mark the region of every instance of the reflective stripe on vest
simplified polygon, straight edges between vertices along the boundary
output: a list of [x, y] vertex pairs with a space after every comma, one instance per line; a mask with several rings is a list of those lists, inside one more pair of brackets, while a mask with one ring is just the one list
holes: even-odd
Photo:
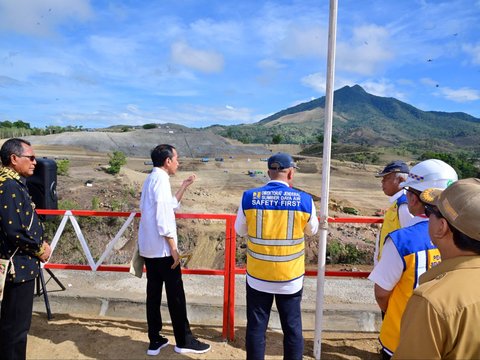
[[303, 243], [304, 239], [305, 238], [295, 239], [282, 240], [276, 239], [272, 240], [258, 239], [260, 238], [249, 237], [249, 239], [253, 244], [262, 245], [283, 246], [297, 245]]
[[288, 255], [284, 256], [280, 256], [276, 255], [275, 256], [265, 255], [257, 253], [254, 252], [249, 249], [247, 249], [248, 255], [249, 255], [256, 259], [273, 262], [286, 262], [297, 259], [299, 257], [304, 255], [304, 250], [301, 251], [295, 254]]

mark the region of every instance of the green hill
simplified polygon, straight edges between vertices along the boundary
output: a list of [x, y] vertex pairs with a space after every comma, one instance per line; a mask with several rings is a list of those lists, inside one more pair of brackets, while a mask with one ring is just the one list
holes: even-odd
[[[432, 111], [423, 111], [394, 98], [376, 96], [368, 93], [358, 85], [352, 87], [346, 86], [334, 92], [333, 134], [338, 144], [356, 144], [369, 147], [390, 146], [401, 148], [439, 150], [459, 149], [479, 151], [480, 147], [478, 140], [480, 133], [480, 119], [464, 113], [451, 113]], [[269, 143], [276, 142], [302, 144], [318, 143], [323, 133], [325, 97], [317, 99], [282, 110], [254, 124], [247, 125], [217, 126], [212, 130], [221, 135], [249, 143]]]

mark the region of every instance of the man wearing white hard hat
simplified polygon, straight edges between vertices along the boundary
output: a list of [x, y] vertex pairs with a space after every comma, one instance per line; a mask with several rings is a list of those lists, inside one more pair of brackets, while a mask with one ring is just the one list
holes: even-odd
[[425, 213], [425, 206], [420, 197], [421, 192], [432, 187], [444, 189], [459, 179], [457, 174], [451, 166], [441, 160], [431, 159], [421, 162], [410, 169], [407, 180], [400, 185], [407, 191], [407, 199], [409, 211], [414, 216], [409, 227], [404, 228], [394, 231], [387, 236], [381, 258], [368, 278], [375, 283], [375, 297], [380, 308], [385, 314], [379, 337], [382, 347], [382, 355], [384, 359], [390, 359], [398, 346], [400, 334], [400, 321], [409, 298], [418, 284], [418, 279], [420, 275], [441, 261], [440, 254], [435, 245], [431, 242], [428, 232], [428, 219]]
[[428, 189], [421, 193], [421, 198], [425, 204], [425, 211], [429, 218], [429, 231], [432, 242], [438, 247], [442, 257], [442, 263], [423, 274], [420, 279], [420, 285], [414, 292], [407, 305], [401, 324], [400, 343], [393, 357], [400, 359], [480, 359], [480, 340], [478, 336], [478, 325], [480, 321], [480, 288], [477, 284], [480, 274], [480, 179], [471, 178], [458, 181], [444, 191], [437, 189]]

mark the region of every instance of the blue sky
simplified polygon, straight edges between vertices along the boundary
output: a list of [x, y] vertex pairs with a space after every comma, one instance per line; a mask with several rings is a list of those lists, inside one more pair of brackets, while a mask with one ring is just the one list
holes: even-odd
[[[220, 124], [252, 123], [283, 109], [325, 95], [329, 0], [273, 0], [137, 0], [123, 1], [91, 0], [0, 0], [0, 121], [26, 121], [36, 128], [50, 125], [94, 127], [104, 127], [120, 124], [135, 125], [170, 122], [196, 127]], [[398, 98], [423, 110], [462, 111], [480, 118], [480, 0], [339, 0], [335, 89], [356, 83], [375, 95]]]

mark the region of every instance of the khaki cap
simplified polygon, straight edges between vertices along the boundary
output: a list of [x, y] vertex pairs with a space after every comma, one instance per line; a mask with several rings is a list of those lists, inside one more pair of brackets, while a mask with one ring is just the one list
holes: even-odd
[[444, 190], [433, 188], [428, 189], [422, 192], [420, 197], [423, 202], [437, 207], [448, 222], [454, 227], [466, 235], [473, 239], [480, 241], [480, 179], [474, 178], [460, 180], [455, 182]]

